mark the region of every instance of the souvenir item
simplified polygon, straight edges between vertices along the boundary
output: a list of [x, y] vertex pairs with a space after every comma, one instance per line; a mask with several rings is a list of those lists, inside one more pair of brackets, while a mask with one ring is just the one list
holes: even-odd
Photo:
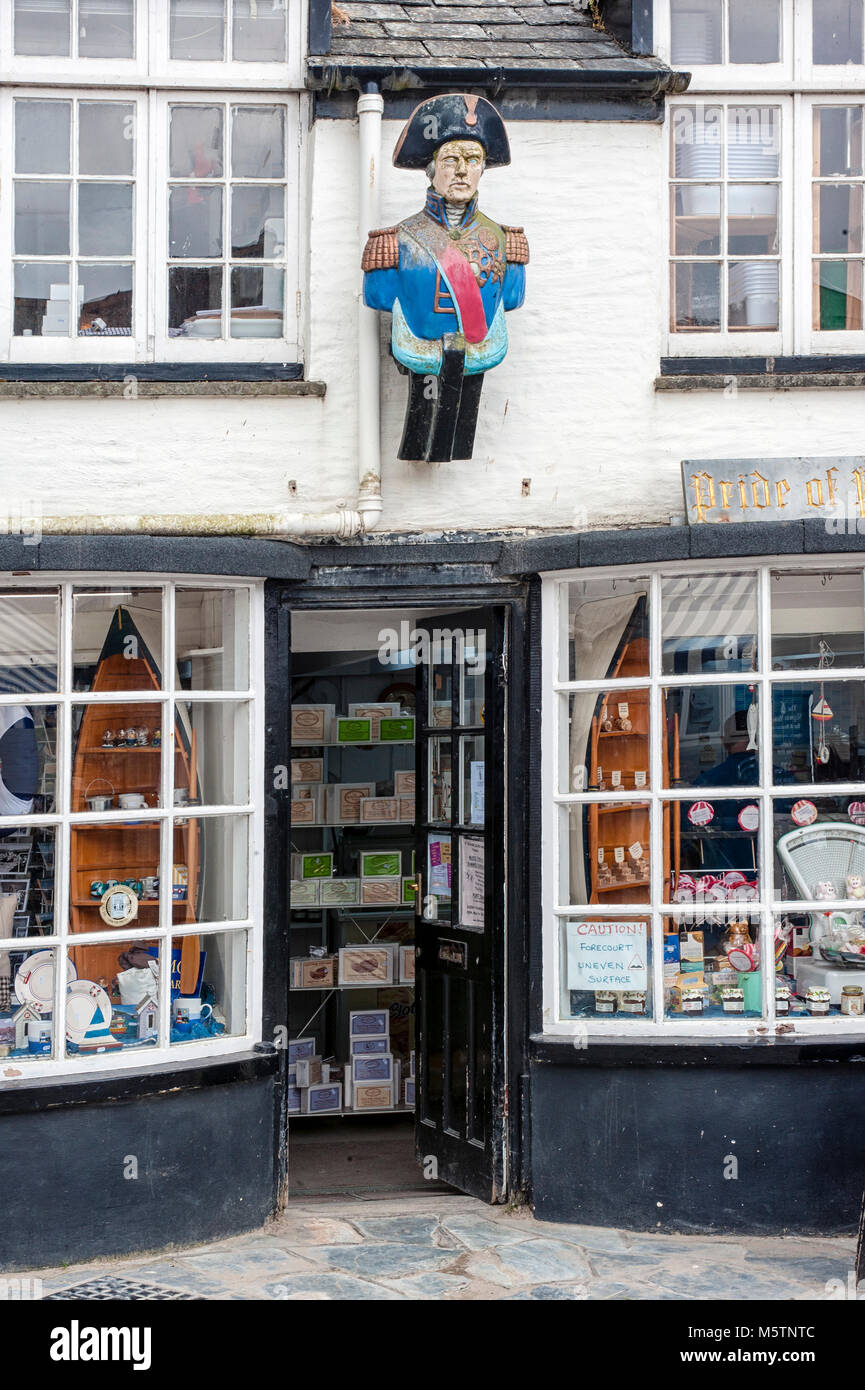
[[853, 1016], [861, 1016], [865, 1011], [865, 997], [862, 986], [842, 986], [840, 1006], [842, 1015]]
[[394, 1060], [390, 1052], [371, 1055], [355, 1055], [352, 1060], [352, 1080], [355, 1086], [360, 1082], [371, 1081], [389, 1082], [393, 1080]]
[[341, 1083], [330, 1082], [313, 1085], [299, 1091], [301, 1102], [300, 1108], [302, 1113], [310, 1114], [339, 1112], [342, 1108], [343, 1087]]
[[399, 850], [387, 852], [360, 852], [360, 875], [365, 878], [382, 877], [399, 877], [401, 873], [401, 855]]
[[413, 984], [415, 980], [415, 948], [413, 944], [399, 946], [399, 982]]
[[817, 1016], [826, 1015], [830, 1012], [830, 991], [825, 988], [813, 986], [806, 989], [805, 1000], [806, 1006], [810, 1014]]
[[322, 906], [357, 905], [360, 901], [360, 880], [356, 878], [334, 878], [321, 880], [319, 887], [319, 900]]
[[322, 1063], [320, 1057], [314, 1057], [298, 1059], [295, 1065], [295, 1084], [302, 1089], [322, 1082]]
[[327, 808], [327, 819], [329, 823], [342, 824], [352, 824], [360, 821], [360, 804], [362, 799], [375, 796], [376, 785], [373, 781], [360, 784], [339, 784], [329, 785], [326, 790]]
[[830, 881], [821, 881], [815, 884], [814, 891], [815, 900], [824, 901], [837, 899], [838, 895], [835, 884]]
[[339, 985], [388, 985], [393, 982], [394, 972], [394, 954], [392, 948], [386, 946], [367, 945], [342, 947], [339, 951]]
[[791, 990], [786, 986], [776, 985], [775, 996], [775, 1011], [778, 1016], [789, 1014]]
[[374, 797], [372, 798], [362, 798], [360, 802], [360, 823], [391, 823], [399, 821], [399, 799], [395, 797]]
[[396, 771], [394, 774], [394, 794], [400, 796], [414, 796], [416, 788], [415, 771]]
[[[448, 93], [428, 97], [415, 108], [397, 142], [392, 161], [398, 168], [425, 169], [430, 180], [424, 209], [398, 225], [370, 232], [363, 255], [364, 301], [369, 307], [392, 314], [391, 351], [409, 378], [409, 397], [398, 458], [434, 462], [471, 458], [484, 372], [500, 364], [507, 351], [505, 312], [521, 307], [524, 296], [528, 245], [522, 228], [501, 226], [478, 211], [477, 188], [484, 169], [510, 163], [508, 139], [500, 114], [485, 97], [466, 93]], [[425, 389], [431, 377], [436, 381], [436, 391]]]
[[347, 713], [351, 719], [370, 720], [371, 735], [373, 739], [378, 739], [381, 719], [385, 717], [392, 717], [399, 714], [399, 703], [349, 703]]
[[848, 815], [852, 823], [859, 825], [865, 825], [865, 802], [861, 801], [852, 801], [848, 807]]
[[379, 738], [380, 742], [413, 742], [415, 735], [415, 721], [414, 716], [397, 716], [399, 717], [383, 718], [380, 723]]
[[752, 693], [752, 700], [748, 707], [746, 717], [746, 727], [748, 735], [748, 742], [745, 751], [758, 751], [757, 734], [759, 719], [759, 713], [755, 687], [753, 685], [748, 688]]
[[[84, 798], [90, 811], [102, 812], [113, 808], [115, 790], [114, 786], [106, 780], [97, 778], [92, 780], [85, 789]], [[102, 787], [100, 792], [93, 789]]]
[[315, 989], [332, 988], [336, 982], [336, 968], [337, 958], [333, 956], [321, 958], [312, 957], [302, 958], [293, 958], [290, 963], [291, 987], [297, 989]]
[[397, 878], [389, 879], [381, 878], [361, 879], [361, 904], [369, 906], [401, 905], [401, 880]]
[[353, 1109], [358, 1110], [381, 1109], [393, 1109], [393, 1092], [392, 1085], [388, 1083], [370, 1082], [353, 1083], [352, 1087], [353, 1099]]
[[731, 945], [727, 951], [727, 958], [731, 967], [741, 973], [749, 973], [759, 968], [760, 958], [759, 943], [748, 943], [744, 945]]
[[204, 1023], [209, 1019], [213, 1011], [211, 1004], [203, 1002], [200, 996], [187, 996], [179, 995], [172, 1000], [172, 1015], [175, 1022], [199, 1022]]
[[620, 1012], [634, 1014], [643, 1014], [645, 1011], [645, 992], [639, 991], [624, 991], [621, 996]]
[[293, 877], [301, 879], [328, 879], [333, 875], [334, 863], [334, 857], [332, 852], [316, 852], [312, 853], [291, 854], [291, 870]]
[[725, 1013], [737, 1014], [744, 1013], [744, 993], [742, 989], [735, 987], [726, 987], [721, 990], [722, 1007]]
[[846, 891], [845, 895], [848, 899], [852, 899], [856, 900], [865, 898], [865, 887], [863, 884], [861, 875], [848, 875], [846, 878]]
[[312, 825], [316, 823], [316, 804], [312, 799], [304, 798], [291, 799], [290, 808], [290, 820], [292, 825], [299, 824], [308, 824]]
[[[16, 972], [14, 984], [14, 992], [21, 1005], [29, 1003], [41, 1011], [50, 1012], [53, 1006], [54, 972], [54, 950], [43, 950], [34, 953], [26, 958]], [[67, 958], [66, 966], [67, 982], [74, 982], [77, 976], [77, 971], [72, 960]]]
[[362, 1010], [350, 1011], [349, 1018], [349, 1033], [351, 1038], [360, 1038], [375, 1037], [388, 1034], [390, 1017], [388, 1009], [377, 1009], [375, 1010]]
[[311, 1057], [315, 1055], [315, 1039], [312, 1037], [308, 1037], [289, 1040], [289, 1054], [288, 1058], [289, 1064], [296, 1062], [300, 1058], [307, 1057]]
[[116, 976], [121, 1003], [125, 1005], [137, 1006], [145, 998], [156, 998], [158, 991], [158, 978], [159, 966], [156, 958], [151, 958], [144, 964], [119, 970]]
[[102, 747], [112, 748], [115, 744], [115, 733], [111, 730], [105, 730], [102, 737]]
[[368, 718], [364, 719], [358, 718], [353, 719], [338, 717], [335, 721], [335, 740], [337, 744], [358, 743], [369, 743], [372, 737], [372, 721]]
[[291, 740], [293, 745], [312, 744], [323, 744], [329, 742], [331, 722], [335, 713], [335, 705], [291, 705]]
[[597, 1014], [614, 1014], [616, 1007], [616, 994], [611, 991], [595, 991], [595, 1009]]
[[291, 784], [304, 783], [318, 783], [324, 780], [324, 758], [311, 758], [309, 759], [292, 759], [290, 767]]
[[752, 803], [742, 808], [737, 817], [740, 827], [747, 832], [752, 832], [757, 830], [759, 826], [759, 807]]
[[801, 799], [794, 804], [790, 813], [794, 824], [801, 827], [811, 824], [817, 819], [817, 809], [815, 805], [806, 799]]
[[320, 904], [320, 887], [324, 886], [323, 882], [316, 879], [301, 880], [292, 878], [290, 882], [290, 909], [310, 907]]
[[99, 905], [99, 915], [108, 926], [126, 926], [136, 918], [138, 911], [138, 894], [125, 884], [116, 884], [106, 888]]
[[112, 1011], [109, 997], [102, 987], [90, 980], [77, 979], [68, 986], [66, 1004], [66, 1038], [83, 1050], [98, 1049], [108, 1046], [122, 1046], [120, 1040], [112, 1036], [110, 1030]]
[[710, 803], [703, 801], [697, 801], [690, 806], [688, 810], [688, 818], [691, 824], [697, 826], [704, 826], [709, 824], [714, 818], [714, 810]]
[[137, 746], [149, 746], [149, 732], [147, 728], [143, 726], [139, 726], [134, 730]]

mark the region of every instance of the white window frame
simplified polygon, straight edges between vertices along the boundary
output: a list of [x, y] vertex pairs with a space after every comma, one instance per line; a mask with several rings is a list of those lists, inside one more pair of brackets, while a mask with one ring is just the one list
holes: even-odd
[[[793, 286], [794, 174], [794, 118], [793, 97], [776, 94], [758, 97], [726, 94], [715, 96], [693, 95], [689, 92], [668, 102], [664, 165], [665, 197], [667, 228], [666, 269], [664, 278], [663, 305], [667, 354], [681, 358], [711, 356], [760, 356], [785, 354], [794, 352], [795, 335]], [[682, 259], [673, 254], [673, 185], [683, 182], [673, 174], [673, 135], [677, 109], [696, 106], [728, 108], [739, 106], [778, 107], [781, 149], [779, 168], [778, 231], [779, 253], [779, 328], [773, 331], [695, 329], [674, 332], [672, 328], [673, 278], [672, 266]], [[724, 196], [720, 232], [723, 251], [719, 256], [683, 258], [705, 263], [722, 259], [721, 292], [722, 308], [727, 294], [727, 269], [730, 260], [749, 260], [747, 254], [732, 255], [726, 251], [726, 200]], [[722, 169], [722, 189], [731, 182]], [[726, 113], [724, 123], [726, 140]]]
[[[641, 1034], [678, 1040], [695, 1035], [704, 1040], [775, 1033], [774, 971], [763, 970], [763, 1018], [664, 1020], [663, 952], [655, 948], [662, 938], [662, 922], [680, 917], [689, 909], [663, 903], [662, 804], [695, 799], [695, 788], [662, 788], [662, 749], [655, 732], [660, 728], [662, 687], [743, 684], [743, 673], [661, 675], [661, 577], [752, 572], [756, 577], [759, 621], [757, 673], [747, 672], [747, 682], [757, 686], [759, 703], [760, 788], [711, 789], [712, 800], [746, 798], [760, 805], [759, 856], [760, 900], [748, 904], [748, 916], [760, 916], [762, 960], [774, 960], [774, 920], [791, 911], [791, 902], [774, 898], [772, 797], [790, 798], [791, 784], [771, 785], [772, 684], [821, 678], [818, 669], [771, 672], [770, 573], [820, 570], [863, 572], [863, 564], [840, 555], [675, 563], [660, 565], [596, 568], [542, 575], [543, 684], [542, 731], [543, 1033], [583, 1044], [588, 1033], [598, 1039]], [[638, 798], [650, 804], [650, 903], [623, 906], [562, 904], [557, 900], [561, 877], [559, 808], [596, 802], [634, 801], [633, 790], [569, 793], [559, 791], [560, 742], [567, 697], [572, 693], [639, 689], [650, 691], [650, 785]], [[620, 919], [649, 918], [652, 934], [652, 997], [657, 1018], [560, 1018], [562, 927], [569, 920], [586, 917]], [[567, 583], [591, 578], [650, 579], [649, 605], [651, 676], [562, 681], [562, 651], [567, 649]], [[865, 1036], [865, 1019], [838, 1017], [827, 1019], [783, 1017], [785, 1035], [805, 1037], [816, 1034]], [[795, 784], [796, 797], [850, 795], [852, 783]], [[863, 670], [832, 669], [833, 679], [863, 679]], [[801, 902], [796, 910], [821, 910], [841, 905]], [[742, 909], [719, 906], [717, 913], [731, 918]]]
[[[56, 706], [58, 723], [55, 812], [29, 816], [0, 816], [0, 827], [54, 827], [55, 839], [54, 932], [13, 941], [13, 953], [54, 948], [60, 960], [70, 947], [160, 940], [159, 1013], [160, 1037], [168, 1040], [170, 1021], [171, 938], [186, 935], [207, 936], [246, 932], [245, 1002], [246, 1032], [204, 1040], [107, 1051], [87, 1058], [65, 1054], [65, 971], [55, 970], [55, 995], [52, 1015], [55, 1058], [12, 1060], [21, 1084], [36, 1078], [105, 1071], [139, 1071], [193, 1059], [208, 1060], [248, 1050], [262, 1037], [263, 862], [264, 812], [258, 771], [264, 763], [264, 590], [262, 581], [192, 575], [82, 573], [1, 578], [0, 594], [39, 588], [61, 591], [61, 630], [58, 693], [0, 695], [0, 705]], [[236, 920], [172, 924], [172, 897], [161, 893], [158, 926], [143, 927], [137, 922], [125, 928], [83, 933], [69, 932], [69, 870], [71, 828], [123, 819], [129, 812], [71, 812], [70, 721], [72, 707], [87, 704], [116, 704], [130, 698], [131, 692], [72, 692], [72, 590], [114, 587], [161, 589], [163, 593], [162, 690], [134, 693], [135, 704], [149, 702], [163, 711], [163, 728], [172, 728], [174, 701], [224, 703], [243, 700], [249, 706], [249, 801], [244, 805], [210, 805], [195, 809], [196, 817], [246, 816], [248, 825], [247, 881], [247, 917]], [[175, 597], [177, 589], [245, 590], [249, 593], [249, 684], [246, 690], [186, 691], [175, 684]], [[161, 878], [171, 859], [173, 808], [173, 758], [163, 756], [160, 807], [135, 814], [161, 826]]]
[[[283, 93], [263, 91], [255, 93], [203, 91], [160, 93], [152, 100], [153, 169], [159, 169], [152, 197], [154, 235], [150, 242], [154, 260], [149, 268], [152, 305], [150, 324], [156, 361], [220, 362], [233, 360], [261, 363], [301, 360], [299, 316], [301, 119], [299, 98]], [[228, 189], [232, 181], [230, 166], [230, 119], [232, 106], [282, 105], [285, 112], [285, 173], [282, 180], [237, 178], [237, 183], [284, 183], [286, 201], [284, 271], [283, 335], [277, 339], [225, 338], [218, 340], [168, 337], [168, 198], [171, 179], [169, 169], [169, 112], [172, 105], [220, 104], [225, 108], [225, 167], [223, 180], [212, 180]], [[223, 295], [223, 329], [230, 313], [230, 197], [225, 196], [223, 214], [226, 242], [221, 260], [226, 268]], [[171, 262], [193, 266], [206, 262], [208, 258]]]
[[[147, 247], [149, 152], [147, 146], [148, 125], [146, 99], [127, 90], [25, 87], [0, 91], [0, 122], [13, 137], [0, 141], [0, 190], [5, 190], [5, 200], [0, 198], [3, 214], [0, 218], [0, 255], [5, 293], [0, 296], [0, 343], [7, 345], [1, 359], [12, 362], [60, 363], [143, 360], [147, 349], [147, 287], [146, 264], [140, 250]], [[75, 194], [79, 178], [77, 171], [77, 106], [81, 102], [122, 102], [135, 108], [136, 134], [133, 176], [133, 247], [130, 257], [109, 257], [105, 260], [131, 260], [133, 265], [133, 327], [131, 336], [104, 338], [79, 337], [76, 330], [67, 337], [13, 336], [14, 312], [14, 260], [76, 261], [77, 257], [77, 207]], [[16, 100], [55, 100], [72, 102], [72, 163], [69, 175], [23, 174], [24, 179], [72, 182], [70, 221], [71, 252], [69, 257], [16, 257], [14, 245], [14, 106]], [[93, 176], [82, 175], [81, 182], [89, 182]], [[88, 256], [80, 259], [98, 261], [100, 257]], [[111, 176], [95, 176], [109, 183]], [[124, 183], [128, 176], [118, 176]]]
[[[829, 354], [862, 353], [865, 349], [865, 293], [863, 293], [863, 328], [858, 330], [821, 330], [813, 327], [813, 266], [814, 256], [813, 237], [814, 225], [812, 197], [815, 180], [813, 173], [813, 113], [820, 106], [860, 106], [865, 119], [865, 90], [860, 89], [858, 96], [851, 91], [829, 95], [800, 95], [796, 97], [797, 152], [796, 165], [800, 171], [796, 214], [797, 222], [794, 240], [796, 263], [796, 310], [798, 351]], [[861, 262], [865, 282], [865, 248], [861, 254], [857, 253], [849, 258]], [[828, 259], [844, 259], [843, 254], [829, 255]], [[865, 185], [865, 172], [855, 180]]]
[[120, 81], [158, 86], [229, 86], [239, 89], [256, 89], [260, 86], [298, 90], [304, 87], [308, 0], [287, 0], [287, 47], [285, 62], [257, 62], [225, 60], [221, 62], [171, 60], [169, 56], [169, 0], [136, 0], [135, 55], [132, 59], [112, 59], [37, 57], [14, 54], [14, 0], [5, 0], [0, 9], [0, 81], [65, 81], [70, 84], [115, 85]]

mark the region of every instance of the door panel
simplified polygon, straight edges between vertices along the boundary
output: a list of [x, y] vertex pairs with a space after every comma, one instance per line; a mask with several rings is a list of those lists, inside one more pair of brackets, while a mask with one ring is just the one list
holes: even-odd
[[428, 637], [428, 660], [421, 664], [417, 715], [417, 864], [421, 890], [418, 896], [416, 990], [418, 1081], [416, 1141], [420, 1162], [436, 1159], [439, 1178], [489, 1202], [503, 1199], [506, 1185], [504, 964], [505, 910], [505, 610], [496, 608], [431, 617], [417, 625]]

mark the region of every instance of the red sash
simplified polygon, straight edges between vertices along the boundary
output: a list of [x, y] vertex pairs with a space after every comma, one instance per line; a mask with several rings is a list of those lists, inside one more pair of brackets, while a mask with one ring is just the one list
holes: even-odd
[[452, 298], [461, 330], [468, 343], [481, 343], [489, 331], [481, 293], [469, 261], [456, 247], [446, 232], [431, 222], [429, 228], [424, 228], [424, 238], [417, 237], [413, 232], [408, 232], [434, 260]]

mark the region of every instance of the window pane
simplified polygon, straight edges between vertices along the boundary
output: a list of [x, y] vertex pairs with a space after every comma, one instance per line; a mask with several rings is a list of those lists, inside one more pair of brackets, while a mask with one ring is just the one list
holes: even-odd
[[172, 942], [172, 999], [171, 1044], [224, 1035], [242, 1035], [247, 1031], [246, 1009], [247, 934], [243, 932], [219, 932], [174, 938]]
[[79, 0], [78, 52], [80, 57], [97, 58], [132, 58], [134, 54], [134, 36], [135, 0]]
[[427, 791], [427, 819], [434, 824], [447, 825], [451, 823], [453, 807], [453, 787], [452, 746], [450, 738], [436, 736], [429, 741], [429, 779]]
[[[663, 694], [667, 746], [664, 751], [665, 785], [675, 787], [756, 787], [759, 782], [759, 742], [758, 697], [755, 689], [744, 685], [686, 686], [666, 689]], [[699, 807], [693, 811], [696, 824], [702, 812]]]
[[68, 57], [70, 53], [70, 26], [71, 0], [15, 0], [15, 18], [14, 45], [16, 54], [30, 56], [53, 56]]
[[35, 263], [19, 262], [14, 267], [15, 298], [13, 333], [22, 336], [69, 336], [71, 329], [69, 295], [69, 265], [61, 263]]
[[567, 625], [564, 636], [565, 648], [562, 653], [560, 678], [566, 680], [602, 679], [616, 675], [640, 677], [649, 675], [649, 580], [618, 577], [580, 580], [567, 585], [567, 610], [562, 602], [562, 613]]
[[731, 329], [744, 328], [750, 331], [770, 331], [779, 328], [779, 309], [778, 262], [755, 261], [751, 262], [731, 262], [729, 269], [728, 281], [729, 291], [728, 322]]
[[645, 689], [615, 689], [605, 693], [587, 692], [562, 697], [562, 714], [568, 716], [561, 743], [560, 791], [564, 793], [588, 790], [639, 791], [649, 785], [650, 766], [649, 751], [649, 692]]
[[862, 108], [858, 106], [824, 107], [814, 108], [814, 173], [823, 176], [845, 176], [861, 174], [863, 170], [863, 149]]
[[93, 264], [78, 263], [78, 283], [82, 292], [78, 336], [131, 336], [132, 326], [133, 265], [129, 264]]
[[773, 574], [771, 583], [772, 627], [772, 665], [775, 670], [819, 666], [822, 643], [829, 649], [823, 654], [836, 666], [852, 667], [865, 665], [865, 641], [863, 637], [863, 574], [859, 572], [821, 572]]
[[707, 799], [677, 801], [665, 804], [663, 816], [665, 856], [664, 900], [687, 906], [689, 913], [681, 919], [692, 925], [701, 923], [722, 908], [734, 910], [734, 905], [752, 903], [759, 898], [759, 805], [756, 801], [712, 797], [710, 792]]
[[663, 938], [664, 966], [665, 1021], [688, 1023], [701, 1017], [720, 1022], [759, 1018], [763, 1015], [762, 994], [760, 915], [740, 912], [735, 919], [721, 916], [695, 919], [692, 913], [678, 914], [666, 924]]
[[66, 1003], [66, 1053], [78, 1056], [96, 1055], [104, 1062], [104, 1053], [156, 1046], [159, 1042], [158, 992], [160, 949], [158, 941], [137, 936], [129, 940], [88, 946], [77, 946], [68, 953], [77, 975], [68, 991]]
[[672, 329], [676, 331], [701, 330], [720, 327], [720, 267], [719, 263], [703, 264], [679, 263], [672, 266], [673, 288]]
[[[757, 579], [755, 575], [719, 575], [695, 575], [664, 579], [662, 610], [662, 669], [664, 673], [681, 674], [688, 672], [734, 672], [757, 669]], [[729, 487], [732, 496], [738, 491], [738, 474]]]
[[[249, 798], [249, 706], [244, 702], [209, 702], [179, 701], [176, 706], [178, 743], [176, 747], [174, 775], [174, 803], [176, 808], [197, 800], [205, 805], [245, 805]], [[194, 782], [191, 754], [193, 746], [195, 750], [195, 775]]]
[[117, 587], [109, 589], [83, 589], [76, 591], [73, 599], [72, 632], [74, 689], [78, 691], [146, 691], [162, 688], [162, 592], [158, 589]]
[[818, 252], [859, 252], [863, 251], [862, 228], [862, 184], [822, 184], [815, 186], [814, 250]]
[[672, 60], [674, 64], [696, 65], [722, 62], [722, 9], [721, 0], [671, 0], [671, 26]]
[[131, 175], [134, 171], [135, 137], [135, 108], [131, 103], [81, 102], [78, 109], [79, 173], [83, 175]]
[[[163, 876], [160, 865], [160, 827], [158, 821], [137, 819], [128, 821], [115, 821], [98, 825], [75, 825], [70, 832], [70, 930], [74, 933], [104, 932], [113, 927], [156, 927], [159, 915], [159, 898]], [[88, 787], [88, 795], [93, 796], [100, 792], [109, 793], [109, 781], [106, 777], [104, 785], [93, 782], [76, 790], [74, 804], [78, 808]], [[112, 888], [129, 889], [111, 902], [105, 901]], [[131, 902], [136, 915], [129, 921], [124, 915]], [[114, 973], [117, 969], [117, 947], [113, 947]], [[107, 974], [111, 964], [106, 960], [100, 973]], [[101, 906], [109, 920], [102, 915]]]
[[193, 690], [246, 690], [249, 684], [249, 590], [183, 589], [176, 590], [176, 611], [175, 620], [178, 679], [183, 688]]
[[778, 251], [778, 185], [764, 184], [729, 184], [727, 196], [728, 216], [728, 252], [740, 255], [761, 255], [772, 254]]
[[285, 171], [285, 109], [278, 106], [240, 106], [232, 108], [231, 164], [233, 177], [245, 178], [283, 178]]
[[[56, 756], [57, 707], [27, 704], [0, 705], [0, 815], [21, 816], [53, 812], [56, 783]], [[0, 851], [3, 845], [5, 832], [0, 832]]]
[[673, 249], [675, 255], [719, 255], [720, 245], [721, 185], [688, 185], [674, 187], [674, 234]]
[[222, 60], [224, 56], [225, 0], [171, 0], [170, 13], [170, 55], [172, 59], [189, 60]]
[[729, 62], [734, 63], [773, 63], [780, 61], [780, 0], [728, 0], [729, 18]]
[[79, 183], [78, 188], [78, 247], [80, 255], [129, 255], [133, 248], [133, 192], [131, 183]]
[[225, 817], [197, 817], [174, 822], [174, 866], [172, 887], [174, 922], [244, 920], [248, 915], [248, 854], [249, 822], [248, 817], [234, 815]]
[[860, 754], [860, 738], [865, 732], [865, 694], [861, 681], [817, 681], [774, 685], [772, 692], [773, 714], [773, 762], [776, 782], [838, 782], [860, 779], [865, 761]]
[[822, 922], [816, 928], [810, 924], [818, 921], [818, 914], [788, 912], [776, 922], [776, 949], [783, 952], [783, 974], [777, 974], [775, 983], [776, 1014], [818, 1019], [823, 1022], [837, 1018], [846, 1018], [861, 1021], [865, 1007], [865, 970], [856, 967], [861, 958], [861, 929], [855, 921], [856, 914], [845, 912], [831, 913], [829, 924]]
[[582, 905], [601, 902], [604, 906], [637, 903], [650, 903], [650, 813], [648, 803], [602, 802], [560, 808], [560, 881], [558, 899], [559, 904]]
[[72, 811], [101, 813], [106, 811], [151, 809], [162, 805], [161, 788], [163, 720], [161, 703], [96, 704], [72, 707], [73, 729]]
[[775, 106], [730, 106], [727, 115], [727, 167], [729, 179], [735, 180], [777, 178], [780, 171], [780, 110]]
[[[13, 951], [3, 949], [0, 953], [0, 1058], [12, 1058], [17, 1063], [33, 1058], [44, 1061], [55, 1053], [52, 1016], [56, 951], [52, 949]], [[11, 909], [15, 905], [0, 899], [0, 921], [10, 929], [4, 935], [13, 935]]]
[[219, 338], [221, 334], [222, 279], [223, 273], [221, 267], [171, 267], [169, 271], [169, 335], [174, 336], [185, 336], [197, 338]]
[[15, 251], [20, 254], [51, 255], [68, 254], [70, 249], [70, 184], [63, 182], [15, 181]]
[[70, 142], [71, 106], [69, 102], [46, 100], [15, 100], [15, 165], [17, 173], [62, 174], [70, 171]]
[[194, 185], [172, 186], [169, 195], [169, 256], [176, 257], [220, 256], [223, 248], [222, 227], [223, 193], [222, 186]]
[[862, 303], [862, 261], [814, 261], [814, 328], [826, 331], [860, 330], [863, 326]]
[[561, 923], [561, 1018], [611, 1018], [618, 1024], [652, 1017], [652, 976], [651, 931], [649, 919], [643, 915], [625, 919], [584, 915]]
[[284, 214], [284, 188], [278, 185], [236, 185], [231, 189], [231, 255], [237, 257], [273, 258], [284, 254], [285, 227]]
[[234, 338], [280, 338], [283, 333], [283, 321], [284, 271], [274, 268], [245, 267], [231, 267], [231, 317], [230, 336]]
[[56, 589], [30, 592], [8, 593], [0, 597], [0, 694], [23, 692], [54, 692], [58, 687], [59, 596]]
[[[786, 903], [806, 899], [830, 901], [859, 898], [862, 885], [865, 881], [865, 809], [860, 795], [855, 797], [776, 798], [773, 807], [773, 838], [775, 846], [775, 895]], [[830, 926], [830, 922], [818, 922], [819, 928]]]
[[254, 0], [233, 0], [233, 30], [232, 51], [234, 59], [240, 61], [261, 61], [280, 62], [286, 59], [286, 11], [285, 0], [269, 0], [265, 6]]
[[818, 64], [834, 64], [861, 63], [863, 58], [863, 0], [812, 0], [813, 30], [813, 63]]
[[219, 106], [174, 105], [171, 109], [170, 140], [170, 173], [172, 177], [219, 178], [223, 173], [223, 109]]
[[[0, 835], [0, 938], [13, 936], [18, 938], [51, 934], [55, 931], [54, 898], [55, 830], [51, 827], [29, 828], [24, 825], [10, 829], [6, 827]], [[0, 976], [3, 963], [0, 959]], [[3, 982], [0, 977], [0, 994]]]
[[671, 169], [676, 177], [691, 179], [707, 179], [720, 177], [721, 171], [721, 134], [724, 122], [723, 108], [715, 107], [677, 106], [673, 110], [671, 123], [672, 155]]

